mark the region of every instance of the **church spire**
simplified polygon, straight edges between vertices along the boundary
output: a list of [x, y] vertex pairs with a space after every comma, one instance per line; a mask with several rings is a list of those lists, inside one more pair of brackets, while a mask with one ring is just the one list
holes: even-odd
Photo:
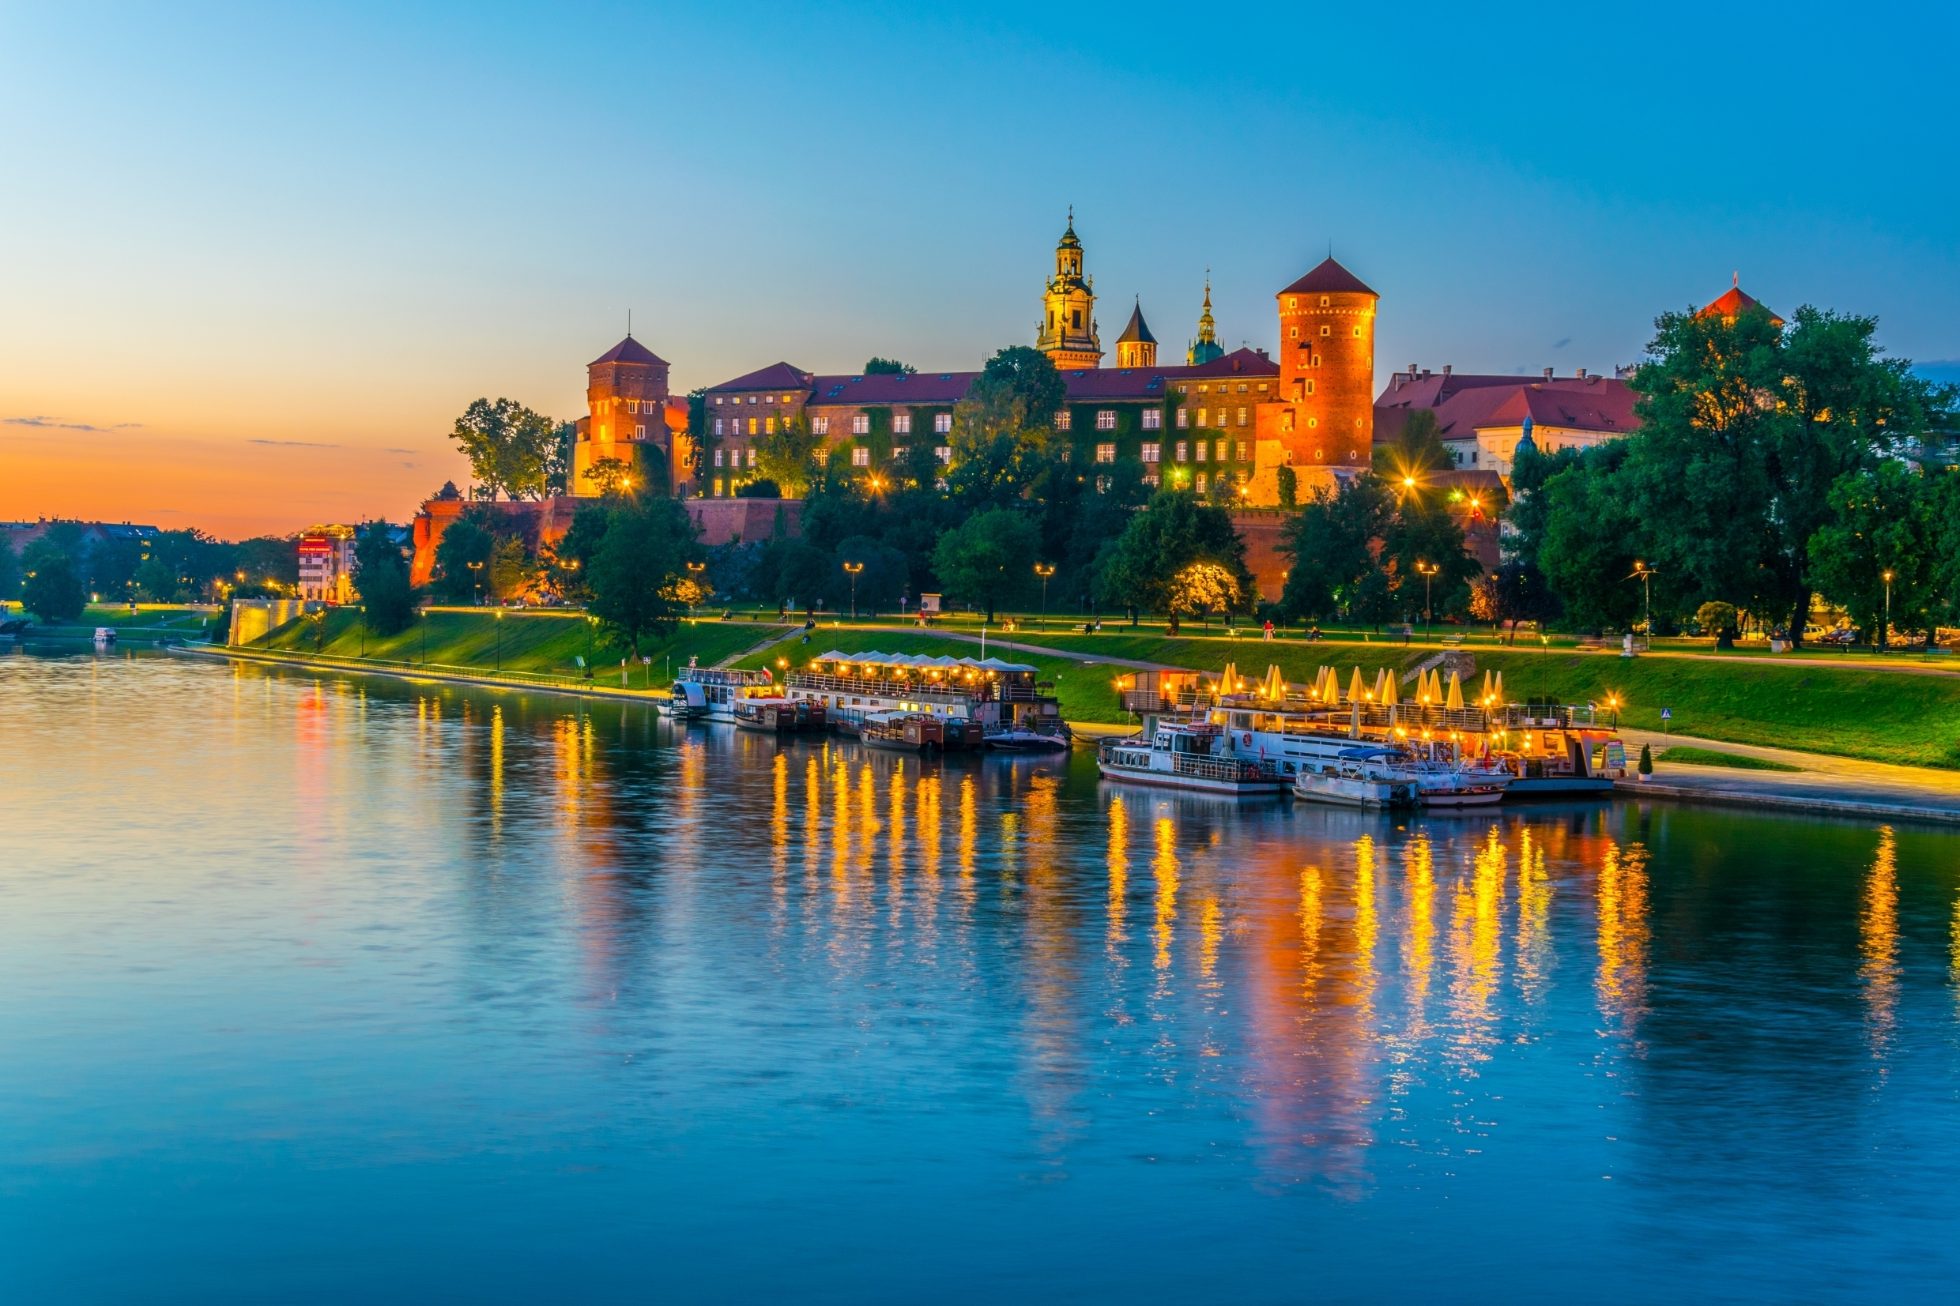
[[1223, 351], [1217, 340], [1211, 302], [1209, 274], [1207, 269], [1203, 303], [1197, 338], [1189, 346], [1187, 352], [1187, 364], [1194, 365], [1209, 362], [1223, 355]]
[[1044, 288], [1044, 313], [1037, 334], [1037, 348], [1063, 370], [1098, 367], [1102, 356], [1094, 313], [1093, 279], [1084, 274], [1084, 248], [1073, 226], [1073, 211], [1070, 205], [1066, 229], [1055, 251], [1055, 272]]

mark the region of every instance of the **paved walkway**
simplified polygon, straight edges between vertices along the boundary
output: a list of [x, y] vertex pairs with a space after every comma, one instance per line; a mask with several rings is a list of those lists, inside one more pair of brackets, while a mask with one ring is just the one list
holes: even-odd
[[[1620, 786], [1630, 794], [1746, 806], [1783, 808], [1887, 819], [1908, 819], [1960, 824], [1960, 772], [1911, 767], [1797, 751], [1623, 728], [1629, 756], [1636, 756], [1642, 744], [1653, 746], [1656, 762], [1655, 776], [1645, 784], [1631, 779]], [[1724, 767], [1668, 763], [1665, 750], [1679, 744], [1775, 761], [1802, 768], [1797, 772], [1751, 771]]]

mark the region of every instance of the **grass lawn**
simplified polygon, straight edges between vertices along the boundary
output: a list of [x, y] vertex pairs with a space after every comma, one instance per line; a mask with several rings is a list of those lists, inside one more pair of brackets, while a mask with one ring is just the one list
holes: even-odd
[[1688, 746], [1669, 746], [1658, 760], [1666, 765], [1676, 763], [1759, 771], [1799, 772], [1802, 768], [1775, 760]]
[[[496, 669], [575, 680], [582, 676], [575, 659], [586, 655], [602, 679], [610, 668], [615, 676], [626, 649], [590, 627], [581, 613], [506, 610], [500, 619], [496, 610], [438, 610], [425, 615], [403, 632], [385, 638], [360, 629], [360, 613], [346, 608], [327, 611], [321, 624], [307, 617], [285, 625], [252, 646], [271, 650], [408, 663], [495, 673]], [[665, 638], [641, 644], [641, 653], [652, 657], [651, 684], [661, 685], [693, 655], [705, 666], [754, 646], [780, 629], [776, 626], [711, 619], [682, 623]], [[637, 666], [631, 679], [634, 688], [647, 682]]]

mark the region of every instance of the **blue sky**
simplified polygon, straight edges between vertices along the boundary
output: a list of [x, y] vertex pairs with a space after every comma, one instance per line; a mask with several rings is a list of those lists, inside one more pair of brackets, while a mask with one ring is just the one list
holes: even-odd
[[[349, 474], [401, 499], [454, 471], [443, 433], [476, 394], [508, 394], [564, 417], [580, 409], [584, 363], [617, 340], [626, 312], [687, 388], [784, 358], [812, 370], [853, 369], [872, 353], [958, 368], [1030, 336], [1063, 211], [1074, 204], [1109, 343], [1138, 293], [1159, 340], [1179, 347], [1192, 331], [1207, 266], [1223, 340], [1270, 345], [1273, 293], [1329, 249], [1381, 292], [1379, 375], [1409, 362], [1474, 370], [1605, 368], [1636, 359], [1655, 313], [1713, 297], [1739, 268], [1744, 287], [1783, 312], [1805, 302], [1875, 314], [1892, 350], [1924, 361], [1960, 359], [1960, 200], [1949, 76], [1960, 20], [1950, 6], [1371, 7], [1037, 6], [121, 6], [0, 4], [0, 410], [106, 429], [128, 423], [132, 458], [198, 447], [273, 479]], [[331, 445], [349, 460], [303, 474], [291, 460]], [[0, 475], [0, 515], [32, 509], [8, 496]]]

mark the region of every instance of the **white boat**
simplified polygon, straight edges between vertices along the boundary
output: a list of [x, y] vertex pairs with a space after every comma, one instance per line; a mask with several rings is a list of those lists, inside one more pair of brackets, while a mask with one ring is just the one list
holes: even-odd
[[1414, 781], [1425, 806], [1432, 808], [1460, 808], [1493, 805], [1501, 802], [1513, 779], [1510, 772], [1495, 766], [1461, 765], [1439, 760], [1429, 761], [1410, 758], [1395, 763], [1396, 770]]
[[885, 713], [935, 716], [946, 722], [947, 748], [994, 747], [1067, 747], [1068, 736], [1051, 684], [1039, 681], [1037, 667], [990, 658], [981, 659], [868, 652], [848, 654], [831, 650], [786, 675], [784, 691], [792, 698], [824, 705], [835, 730], [856, 735], [870, 718]]
[[1271, 766], [1235, 757], [1220, 728], [1208, 722], [1188, 722], [1163, 719], [1155, 723], [1149, 734], [1103, 741], [1098, 751], [1098, 769], [1105, 779], [1230, 796], [1278, 795], [1284, 791], [1285, 782]]
[[1300, 768], [1293, 778], [1292, 792], [1300, 800], [1346, 806], [1390, 809], [1419, 807], [1423, 799], [1415, 778], [1395, 767], [1393, 751], [1364, 745], [1352, 747], [1339, 757], [1322, 764], [1318, 769]]
[[1065, 724], [1056, 721], [1058, 728], [1053, 730], [1013, 727], [987, 733], [984, 740], [986, 747], [991, 750], [1020, 753], [1063, 751], [1070, 747], [1071, 737]]
[[699, 667], [690, 659], [690, 664], [677, 677], [661, 710], [674, 720], [736, 721], [735, 705], [741, 698], [774, 697], [778, 693], [770, 673], [765, 670], [739, 670]]

